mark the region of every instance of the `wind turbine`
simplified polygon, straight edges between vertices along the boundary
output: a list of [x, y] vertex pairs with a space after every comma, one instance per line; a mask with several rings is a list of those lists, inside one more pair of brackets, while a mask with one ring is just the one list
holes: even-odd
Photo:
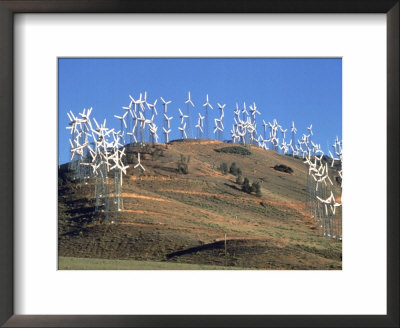
[[206, 101], [203, 105], [204, 108], [205, 106], [205, 116], [206, 124], [205, 122], [206, 139], [209, 139], [209, 125], [208, 110], [209, 106], [212, 110], [213, 108], [209, 102], [209, 98], [207, 93], [206, 95]]
[[202, 132], [203, 134], [203, 130], [202, 128], [200, 119], [198, 119], [198, 121], [196, 125], [195, 126], [197, 129], [197, 138], [200, 139], [201, 137]]
[[187, 119], [188, 125], [188, 135], [190, 139], [192, 136], [191, 131], [191, 127], [190, 110], [190, 105], [192, 105], [194, 109], [195, 106], [191, 99], [191, 95], [189, 90], [188, 93], [188, 98], [185, 102], [187, 105], [187, 113], [188, 121]]
[[284, 147], [280, 147], [280, 149], [285, 151], [284, 152], [285, 155], [288, 150], [286, 146], [286, 142], [285, 140], [287, 129], [282, 129], [284, 128], [280, 127], [280, 131], [282, 132], [282, 137], [283, 135], [281, 143], [282, 146]]
[[242, 144], [245, 145], [246, 143], [245, 137], [246, 133], [246, 129], [244, 125], [240, 125], [241, 129], [241, 131], [239, 131], [238, 129], [237, 134], [240, 139]]
[[264, 139], [266, 139], [266, 133], [268, 125], [269, 124], [265, 122], [263, 118], [264, 135]]
[[238, 138], [238, 136], [235, 129], [235, 125], [233, 125], [231, 130], [230, 133], [231, 131], [231, 136], [233, 143], [236, 143], [236, 141]]
[[154, 122], [152, 122], [151, 124], [150, 122], [149, 128], [151, 135], [151, 140], [153, 144], [158, 142], [158, 138], [157, 131], [158, 128]]
[[252, 122], [250, 117], [248, 117], [247, 126], [247, 130], [249, 137], [249, 142], [252, 144], [254, 144], [254, 139], [255, 141], [254, 135], [256, 132], [256, 127], [254, 123]]
[[[160, 97], [163, 103], [164, 109], [164, 114], [163, 112], [164, 118], [164, 125], [163, 129], [164, 131], [169, 129], [169, 123], [167, 113], [167, 105], [171, 103], [173, 101], [166, 101], [162, 98], [164, 97]], [[168, 139], [168, 135], [165, 135], [165, 143], [169, 142]]]
[[143, 111], [139, 111], [139, 117], [137, 117], [137, 121], [139, 121], [139, 131], [140, 133], [139, 138], [139, 142], [143, 143], [144, 141], [144, 136], [145, 124], [146, 119], [142, 112]]
[[246, 104], [247, 103], [243, 102], [242, 116], [242, 120], [245, 121], [247, 116], [248, 116], [248, 113], [246, 108]]
[[[215, 138], [216, 140], [220, 140], [221, 132], [223, 131], [222, 127], [223, 126], [221, 120], [217, 118], [215, 118], [214, 121], [215, 126], [214, 127], [214, 134], [215, 136], [217, 131], [218, 131], [218, 137], [216, 136]], [[220, 124], [221, 126], [219, 126]]]
[[197, 137], [199, 140], [202, 136], [203, 132], [203, 121], [205, 117], [206, 116], [202, 116], [199, 112], [198, 115], [199, 115], [197, 123], [195, 127], [197, 128]]
[[329, 149], [329, 153], [332, 159], [331, 167], [335, 166], [334, 165], [334, 161], [337, 160], [335, 161], [340, 161], [340, 159], [335, 157], [334, 156]]
[[162, 98], [164, 97], [160, 97], [161, 101], [162, 100], [164, 108], [164, 114], [168, 113], [167, 112], [167, 105], [171, 103], [173, 101], [166, 101]]
[[144, 172], [145, 170], [146, 169], [142, 166], [140, 158], [140, 153], [138, 153], [138, 163], [133, 167], [135, 168], [140, 167]]
[[312, 128], [312, 124], [311, 123], [309, 127], [306, 128], [309, 130], [311, 136], [313, 136]]
[[285, 136], [286, 136], [287, 129], [283, 129], [281, 126], [280, 131], [282, 132], [283, 136], [283, 140], [285, 140]]
[[[131, 98], [131, 102], [134, 106], [134, 109], [130, 111], [131, 113], [132, 119], [134, 122], [134, 126], [136, 127], [138, 122], [138, 113], [138, 105], [140, 109], [142, 109], [142, 105], [141, 94], [139, 100], [135, 100], [131, 95], [128, 96]], [[140, 125], [138, 130], [135, 128], [135, 135], [130, 137], [132, 142], [132, 138], [133, 139], [137, 140], [135, 141], [137, 144], [139, 137], [139, 133]]]
[[165, 143], [168, 143], [169, 141], [169, 134], [171, 131], [172, 130], [164, 127], [163, 128], [163, 129], [165, 137]]
[[180, 115], [181, 120], [181, 124], [185, 123], [184, 122], [184, 119], [189, 117], [187, 116], [189, 115], [184, 115], [181, 110], [182, 109], [178, 108]]
[[[131, 113], [132, 115], [131, 110], [131, 109], [133, 102], [132, 100], [131, 100], [128, 106], [122, 106], [122, 109], [126, 111], [127, 113]], [[128, 114], [127, 121], [127, 126], [126, 130], [129, 131], [131, 130], [131, 123], [130, 123], [131, 121], [129, 116]], [[130, 143], [132, 142], [132, 138], [130, 138]]]
[[295, 135], [297, 132], [297, 128], [296, 130], [294, 121], [292, 121], [292, 125], [291, 130], [292, 138], [291, 142], [292, 148], [292, 154], [294, 157], [294, 150], [293, 148], [295, 144]]
[[310, 142], [312, 138], [310, 137], [313, 136], [312, 128], [312, 124], [311, 123], [309, 127], [307, 127], [308, 132], [309, 130], [309, 135], [307, 137], [308, 140], [306, 141]]
[[[154, 104], [148, 103], [148, 107], [151, 112], [152, 117], [150, 121], [151, 121], [151, 123], [154, 123], [154, 119], [158, 114], [156, 107], [156, 106], [158, 99], [155, 99]], [[147, 121], [149, 128], [149, 133], [150, 139], [152, 138], [152, 134], [150, 130], [150, 122], [148, 121]]]
[[256, 114], [261, 115], [261, 114], [257, 109], [255, 102], [253, 102], [253, 106], [249, 106], [251, 113], [252, 119], [253, 117], [252, 123], [255, 128], [256, 126]]
[[223, 123], [224, 113], [224, 109], [226, 105], [227, 104], [220, 105], [222, 104], [218, 103], [217, 104], [220, 110], [220, 118], [217, 120], [220, 124], [221, 125], [219, 129], [218, 130], [218, 140], [223, 141], [223, 132], [224, 128]]
[[185, 131], [186, 127], [186, 121], [183, 126], [177, 128], [181, 131], [181, 139], [187, 138], [186, 129]]
[[[217, 125], [216, 125], [214, 129], [214, 133], [215, 135], [217, 131], [218, 133], [219, 135], [221, 131], [222, 131], [220, 127]], [[215, 138], [218, 140], [220, 139]]]
[[165, 119], [167, 123], [167, 127], [169, 130], [170, 126], [170, 121], [172, 120], [173, 116], [169, 117], [165, 114], [164, 115]]
[[123, 116], [119, 116], [115, 115], [113, 116], [121, 121], [121, 130], [122, 134], [124, 130], [124, 126], [126, 130], [127, 129], [127, 125], [125, 119], [126, 115], [127, 117], [128, 111], [124, 113]]
[[74, 134], [76, 132], [76, 128], [78, 123], [80, 120], [76, 118], [72, 112], [71, 110], [69, 114], [67, 111], [67, 115], [70, 121], [69, 124], [70, 125], [66, 127], [66, 129], [70, 129], [72, 131], [69, 133]]
[[156, 106], [158, 99], [155, 99], [154, 103], [153, 104], [149, 103], [148, 104], [148, 108], [151, 109], [152, 112], [150, 113], [153, 115], [158, 115], [158, 113], [156, 107]]
[[137, 138], [135, 134], [135, 132], [137, 132], [136, 128], [137, 126], [137, 120], [135, 120], [134, 125], [132, 129], [132, 132], [129, 132], [126, 134], [131, 136], [131, 142], [132, 140], [133, 138], [136, 144], [137, 142]]

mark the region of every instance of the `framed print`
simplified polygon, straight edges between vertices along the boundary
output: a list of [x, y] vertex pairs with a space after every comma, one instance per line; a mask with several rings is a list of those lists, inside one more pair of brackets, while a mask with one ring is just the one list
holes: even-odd
[[1, 131], [5, 152], [2, 168], [1, 271], [1, 323], [7, 326], [122, 326], [197, 325], [294, 326], [307, 325], [398, 326], [398, 135], [398, 1], [308, 2], [288, 1], [282, 2], [197, 4], [94, 1], [89, 3], [1, 1], [1, 58], [2, 68], [1, 97], [3, 117]]
[[[342, 270], [341, 234], [341, 128], [342, 117], [341, 98], [342, 62], [340, 58], [208, 58], [58, 58], [59, 96], [59, 127], [58, 270], [94, 268], [103, 269], [124, 268], [134, 270], [219, 270], [223, 269], [300, 270]], [[106, 101], [123, 90], [129, 91], [131, 78], [143, 79], [146, 90], [139, 94], [128, 94], [128, 104], [111, 114], [110, 108], [118, 108], [120, 103], [104, 105]], [[96, 95], [96, 105], [78, 114], [64, 111], [75, 103], [88, 103], [94, 91]], [[334, 159], [324, 163], [324, 152], [328, 155], [327, 144], [319, 146], [324, 139], [332, 139]], [[260, 100], [249, 105], [232, 101], [240, 94], [246, 100], [257, 94]], [[316, 170], [305, 180], [307, 156], [310, 156], [310, 170]], [[303, 98], [312, 99], [306, 108], [295, 107]], [[179, 81], [181, 86], [166, 88], [170, 81]], [[317, 134], [318, 125], [324, 125], [323, 136]], [[268, 88], [270, 96], [265, 100], [260, 97]], [[214, 90], [200, 98], [199, 91]], [[284, 94], [289, 100], [284, 104], [279, 104]], [[110, 90], [109, 80], [113, 80], [114, 91]], [[102, 235], [113, 236], [111, 240], [103, 239]], [[122, 247], [118, 246], [121, 240], [127, 243]], [[225, 100], [216, 102], [212, 97]], [[315, 155], [318, 163], [311, 162]], [[190, 86], [191, 91], [182, 90]], [[164, 96], [154, 96], [158, 92]], [[81, 204], [89, 196], [89, 201]]]

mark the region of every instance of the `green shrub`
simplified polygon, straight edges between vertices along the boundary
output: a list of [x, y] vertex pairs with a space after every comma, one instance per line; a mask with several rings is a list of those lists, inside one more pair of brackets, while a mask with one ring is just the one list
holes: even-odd
[[246, 177], [245, 176], [242, 186], [242, 190], [247, 193], [251, 193], [252, 191], [252, 190], [249, 179]]
[[257, 196], [261, 196], [261, 187], [259, 182], [253, 182], [252, 187], [251, 185], [252, 191], [253, 192], [255, 192]]
[[216, 152], [227, 153], [243, 155], [251, 155], [251, 152], [247, 149], [243, 147], [235, 146], [229, 146], [231, 147], [227, 147], [216, 149], [215, 150]]
[[237, 184], [242, 185], [243, 183], [243, 178], [241, 174], [239, 174], [238, 176], [237, 174], [236, 182]]
[[183, 174], [188, 174], [189, 170], [189, 165], [188, 167], [190, 160], [190, 155], [186, 158], [182, 153], [180, 159], [180, 160], [177, 165], [178, 173]]
[[237, 167], [235, 162], [233, 162], [230, 167], [229, 170], [230, 173], [236, 176], [237, 174]]
[[242, 172], [240, 168], [238, 167], [237, 166], [235, 162], [233, 162], [230, 167], [229, 172], [234, 175], [237, 176], [242, 174]]
[[275, 170], [291, 174], [292, 172], [293, 174], [293, 169], [290, 167], [283, 164], [279, 164], [281, 165], [275, 165], [274, 168]]
[[224, 163], [221, 163], [219, 169], [223, 174], [227, 174], [228, 172], [228, 166], [226, 162], [222, 162]]

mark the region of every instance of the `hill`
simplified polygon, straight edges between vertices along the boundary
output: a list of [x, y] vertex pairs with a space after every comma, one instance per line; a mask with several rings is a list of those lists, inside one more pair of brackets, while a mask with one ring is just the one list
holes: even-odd
[[[65, 164], [59, 171], [59, 256], [68, 257], [113, 259], [195, 264], [244, 268], [281, 269], [341, 269], [341, 241], [321, 237], [314, 220], [307, 212], [305, 204], [306, 196], [307, 168], [302, 160], [251, 146], [241, 147], [244, 151], [226, 148], [238, 146], [213, 140], [185, 140], [172, 142], [167, 145], [157, 145], [128, 149], [127, 162], [135, 162], [137, 152], [141, 153], [141, 162], [147, 171], [142, 172], [131, 165], [123, 179], [122, 193], [124, 209], [110, 218], [116, 224], [104, 223], [104, 213], [94, 213], [94, 178], [81, 183], [71, 180]], [[233, 162], [251, 182], [259, 182], [261, 195], [244, 192], [233, 174], [225, 174], [219, 169], [224, 162], [229, 168]], [[178, 163], [190, 158], [186, 175], [178, 168]], [[292, 170], [280, 170], [283, 166]]]

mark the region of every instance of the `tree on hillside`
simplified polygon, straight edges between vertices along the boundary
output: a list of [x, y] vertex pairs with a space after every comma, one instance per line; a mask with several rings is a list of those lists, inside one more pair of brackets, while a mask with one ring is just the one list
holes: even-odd
[[233, 162], [230, 167], [229, 172], [232, 174], [236, 176], [241, 175], [242, 172], [240, 168], [238, 167], [237, 166], [235, 162]]
[[233, 162], [230, 167], [229, 172], [234, 175], [236, 176], [237, 174], [237, 167], [235, 162]]
[[262, 196], [261, 195], [261, 187], [259, 182], [253, 182], [253, 183], [251, 187], [253, 192], [255, 192], [258, 197]]
[[242, 190], [247, 193], [251, 193], [252, 190], [249, 179], [246, 177], [245, 176], [242, 186]]
[[220, 170], [223, 174], [227, 174], [228, 172], [228, 166], [226, 162], [222, 162], [224, 163], [221, 163], [219, 170], [220, 168]]
[[190, 155], [186, 158], [182, 153], [180, 156], [180, 160], [179, 160], [177, 165], [178, 173], [183, 174], [188, 174], [189, 169]]
[[243, 183], [243, 178], [241, 174], [239, 174], [238, 176], [237, 174], [236, 182], [237, 184], [242, 185]]

